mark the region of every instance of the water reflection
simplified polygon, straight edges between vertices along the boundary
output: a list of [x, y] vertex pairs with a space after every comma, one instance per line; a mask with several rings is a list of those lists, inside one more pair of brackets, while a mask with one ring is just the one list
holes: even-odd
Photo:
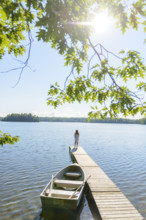
[[46, 210], [42, 210], [42, 212], [40, 214], [40, 218], [34, 219], [37, 220], [58, 220], [56, 219], [63, 220], [79, 220], [79, 218], [80, 217], [76, 216], [76, 214], [66, 209], [60, 208], [49, 208]]
[[81, 200], [79, 207], [78, 206], [77, 210], [73, 211], [70, 210], [65, 208], [61, 208], [49, 207], [46, 209], [41, 209], [41, 210], [35, 218], [34, 220], [59, 220], [57, 219], [62, 220], [80, 220], [80, 215], [84, 207], [85, 199], [84, 195], [83, 198]]

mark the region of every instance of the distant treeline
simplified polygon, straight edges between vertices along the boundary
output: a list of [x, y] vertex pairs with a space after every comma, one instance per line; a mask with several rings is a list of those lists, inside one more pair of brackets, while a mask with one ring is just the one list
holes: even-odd
[[40, 121], [39, 117], [31, 114], [27, 114], [25, 113], [23, 114], [10, 114], [3, 118], [2, 117], [2, 121], [19, 122], [39, 122]]
[[62, 117], [40, 117], [30, 114], [10, 114], [3, 118], [1, 116], [0, 120], [5, 121], [25, 122], [73, 122], [90, 123], [116, 123], [133, 124], [146, 124], [146, 118], [134, 120], [135, 119], [126, 119], [120, 118], [116, 120], [117, 119], [113, 119], [107, 118], [105, 120], [99, 119], [93, 119], [89, 121], [88, 120], [87, 118], [78, 118], [72, 117], [68, 118]]
[[71, 117], [73, 118], [57, 117], [40, 117], [40, 121], [43, 122], [76, 122], [93, 123], [117, 123], [134, 124], [146, 124], [146, 118], [134, 120], [132, 119], [126, 119], [120, 118], [116, 120], [117, 119], [113, 119], [107, 118], [105, 120], [99, 119], [93, 119], [89, 121], [88, 120], [87, 118], [77, 118]]

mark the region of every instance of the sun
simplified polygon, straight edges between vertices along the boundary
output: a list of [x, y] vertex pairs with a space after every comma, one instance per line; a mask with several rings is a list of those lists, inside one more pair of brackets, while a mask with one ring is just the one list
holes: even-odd
[[91, 22], [91, 24], [93, 27], [95, 32], [99, 33], [103, 33], [110, 29], [110, 28], [114, 23], [114, 19], [107, 14], [106, 12], [104, 12], [96, 14], [94, 18]]

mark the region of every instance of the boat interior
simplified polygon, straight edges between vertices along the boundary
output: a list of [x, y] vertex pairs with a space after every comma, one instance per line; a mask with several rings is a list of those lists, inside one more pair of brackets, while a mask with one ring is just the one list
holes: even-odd
[[84, 174], [82, 170], [79, 166], [72, 166], [72, 165], [68, 167], [59, 172], [50, 182], [47, 187], [45, 191], [44, 190], [44, 195], [48, 197], [58, 198], [62, 198], [77, 199], [84, 183]]

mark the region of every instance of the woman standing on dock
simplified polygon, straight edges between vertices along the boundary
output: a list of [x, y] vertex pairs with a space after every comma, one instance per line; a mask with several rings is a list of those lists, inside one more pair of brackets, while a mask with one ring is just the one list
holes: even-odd
[[76, 130], [74, 135], [75, 141], [75, 146], [78, 146], [79, 138], [79, 134], [78, 130]]

